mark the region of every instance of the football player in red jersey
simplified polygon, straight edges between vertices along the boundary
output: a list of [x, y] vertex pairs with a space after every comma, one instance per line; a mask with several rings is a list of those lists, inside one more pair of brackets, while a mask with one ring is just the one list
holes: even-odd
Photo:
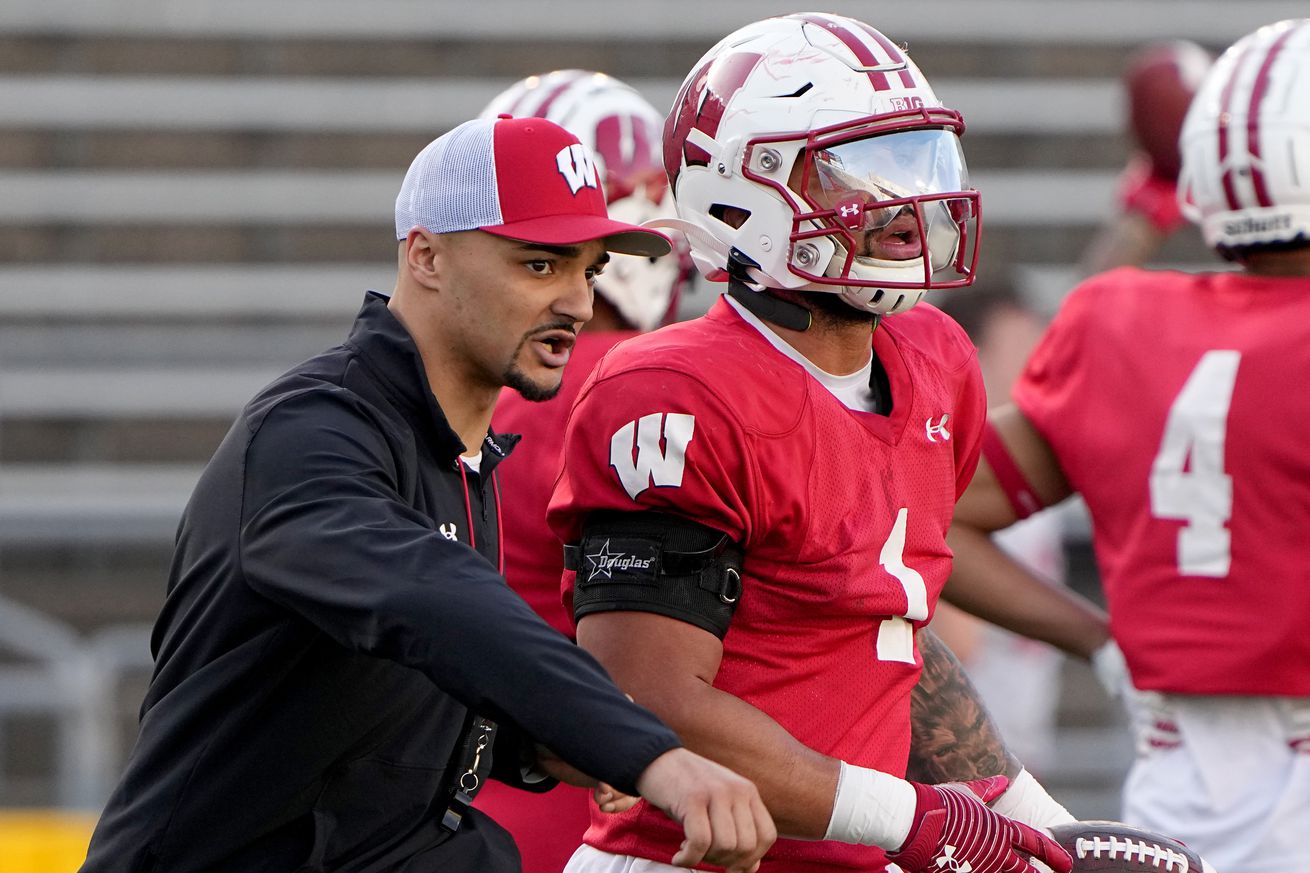
[[[1030, 856], [1068, 872], [1069, 857], [1040, 832], [1001, 813], [1008, 809], [1039, 825], [1070, 818], [1008, 754], [954, 659], [924, 627], [951, 565], [945, 537], [953, 507], [976, 463], [986, 404], [973, 348], [957, 325], [919, 299], [929, 290], [972, 282], [979, 211], [957, 137], [964, 128], [894, 41], [862, 22], [833, 15], [797, 14], [747, 25], [712, 48], [685, 80], [665, 127], [663, 154], [679, 217], [658, 223], [684, 231], [700, 272], [729, 286], [707, 315], [615, 346], [584, 384], [566, 427], [563, 472], [551, 500], [549, 522], [567, 546], [565, 589], [579, 637], [635, 699], [668, 719], [692, 748], [751, 776], [784, 835], [761, 865], [763, 871], [902, 870], [1028, 871]], [[596, 815], [569, 871], [656, 871], [681, 837], [641, 804], [619, 815]]]
[[991, 596], [1002, 607], [1033, 598], [1013, 593], [1031, 580], [992, 548], [986, 534], [1078, 491], [1087, 502], [1113, 632], [1132, 676], [1126, 696], [1138, 735], [1138, 755], [1125, 787], [1124, 821], [1179, 837], [1227, 873], [1310, 870], [1310, 706], [1310, 588], [1298, 541], [1310, 521], [1310, 463], [1299, 432], [1310, 406], [1295, 384], [1310, 373], [1310, 18], [1264, 26], [1240, 40], [1214, 64], [1190, 107], [1181, 133], [1180, 205], [1211, 247], [1241, 270], [1196, 275], [1122, 268], [1091, 278], [1072, 292], [1028, 363], [1009, 404], [992, 414], [995, 439], [985, 440], [984, 462], [959, 507], [951, 540], [958, 557], [952, 586]]
[[1115, 198], [1120, 210], [1088, 242], [1078, 264], [1083, 276], [1127, 265], [1138, 266], [1148, 261], [1185, 222], [1177, 203], [1176, 191], [1181, 158], [1177, 144], [1184, 116], [1212, 60], [1206, 49], [1185, 39], [1148, 43], [1131, 56], [1122, 77], [1127, 113], [1127, 130], [1136, 147], [1118, 181]]
[[[683, 272], [676, 257], [650, 258], [615, 254], [596, 280], [592, 320], [578, 333], [560, 392], [550, 401], [533, 402], [512, 390], [502, 391], [492, 422], [496, 432], [524, 434], [511, 460], [497, 471], [504, 491], [516, 496], [502, 508], [506, 530], [505, 575], [508, 582], [538, 613], [561, 632], [573, 636], [573, 622], [560, 603], [561, 546], [545, 521], [548, 500], [559, 470], [559, 459], [568, 412], [584, 380], [601, 357], [615, 344], [661, 325], [673, 313]], [[523, 79], [489, 102], [482, 116], [545, 117], [570, 131], [592, 152], [606, 194], [608, 214], [634, 224], [674, 213], [660, 156], [661, 114], [632, 87], [601, 72], [562, 70]], [[581, 842], [589, 821], [588, 790], [563, 784], [544, 794], [528, 793], [494, 781], [484, 786], [476, 805], [513, 834], [522, 856], [524, 873], [558, 873]]]

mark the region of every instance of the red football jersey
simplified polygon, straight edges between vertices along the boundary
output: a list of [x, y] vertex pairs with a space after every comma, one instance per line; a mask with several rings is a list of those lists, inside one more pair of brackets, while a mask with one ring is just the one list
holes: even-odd
[[1298, 378], [1310, 378], [1310, 278], [1263, 278], [1241, 273], [1195, 275], [1124, 268], [1090, 279], [1072, 293], [1035, 351], [1013, 393], [1017, 404], [1054, 450], [1071, 485], [1083, 495], [1092, 516], [1095, 548], [1111, 616], [1112, 631], [1124, 652], [1136, 686], [1146, 689], [1191, 694], [1310, 695], [1310, 637], [1303, 628], [1310, 611], [1310, 584], [1299, 542], [1310, 522], [1310, 459], [1299, 426], [1310, 419], [1310, 396], [1296, 388]]
[[[912, 631], [928, 621], [951, 564], [944, 538], [955, 502], [975, 468], [986, 402], [973, 348], [956, 324], [927, 304], [884, 321], [873, 334], [873, 348], [889, 377], [893, 406], [890, 416], [851, 411], [721, 299], [705, 317], [647, 334], [615, 348], [598, 366], [572, 410], [566, 437], [564, 470], [551, 502], [549, 523], [565, 540], [576, 541], [587, 514], [599, 510], [655, 510], [682, 516], [723, 531], [745, 547], [743, 593], [727, 636], [715, 686], [766, 712], [794, 736], [818, 752], [901, 776], [904, 772], [909, 744], [909, 693], [921, 671]], [[680, 844], [681, 832], [661, 813], [642, 804], [622, 815], [593, 814], [587, 842], [606, 851], [668, 861]], [[769, 871], [882, 870], [885, 862], [879, 849], [832, 842], [779, 840], [764, 863]], [[565, 594], [571, 595], [572, 574], [564, 574]]]
[[[506, 579], [537, 613], [562, 632], [572, 637], [574, 622], [561, 603], [559, 580], [563, 565], [562, 544], [546, 524], [546, 507], [560, 468], [560, 455], [568, 412], [590, 372], [603, 355], [618, 342], [639, 335], [629, 331], [590, 332], [584, 329], [578, 335], [559, 394], [547, 402], [529, 402], [511, 388], [502, 391], [492, 423], [496, 432], [525, 434], [510, 457], [496, 469], [502, 495]], [[514, 835], [523, 859], [523, 873], [558, 873], [581, 843], [589, 821], [588, 810], [589, 791], [563, 784], [544, 794], [529, 793], [492, 781], [478, 795], [476, 805]]]
[[491, 424], [497, 433], [516, 433], [525, 435], [508, 459], [496, 469], [501, 491], [505, 498], [502, 509], [505, 546], [505, 575], [511, 585], [537, 613], [562, 632], [573, 636], [573, 618], [564, 611], [560, 595], [560, 575], [563, 565], [562, 543], [546, 524], [546, 509], [560, 469], [565, 426], [571, 408], [582, 387], [599, 360], [617, 343], [640, 335], [633, 331], [588, 332], [585, 328], [577, 336], [559, 393], [547, 402], [530, 402], [511, 389], [502, 390]]

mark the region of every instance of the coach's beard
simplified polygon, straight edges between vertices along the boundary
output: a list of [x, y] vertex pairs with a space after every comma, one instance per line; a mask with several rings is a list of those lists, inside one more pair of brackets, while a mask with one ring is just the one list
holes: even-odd
[[553, 386], [543, 386], [533, 381], [517, 364], [518, 356], [523, 350], [529, 340], [525, 339], [516, 352], [515, 356], [502, 375], [501, 381], [503, 385], [516, 391], [526, 400], [532, 402], [543, 402], [554, 398], [562, 388], [564, 374], [560, 373], [560, 379]]

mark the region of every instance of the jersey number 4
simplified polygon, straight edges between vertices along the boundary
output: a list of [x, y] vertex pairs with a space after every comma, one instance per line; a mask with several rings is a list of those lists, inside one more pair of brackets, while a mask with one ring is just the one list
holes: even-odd
[[1186, 522], [1177, 535], [1177, 567], [1180, 575], [1220, 578], [1228, 575], [1231, 558], [1231, 536], [1226, 524], [1232, 516], [1232, 480], [1224, 468], [1227, 421], [1241, 353], [1234, 350], [1209, 350], [1203, 355], [1170, 407], [1163, 437], [1152, 466], [1149, 483], [1152, 517]]

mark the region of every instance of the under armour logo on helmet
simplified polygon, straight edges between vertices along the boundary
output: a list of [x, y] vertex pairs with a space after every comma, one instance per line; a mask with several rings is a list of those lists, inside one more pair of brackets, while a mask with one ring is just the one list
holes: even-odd
[[863, 224], [863, 204], [857, 199], [848, 199], [837, 204], [836, 211], [841, 222], [848, 230], [858, 230]]
[[575, 196], [583, 187], [599, 188], [597, 172], [590, 152], [581, 143], [575, 143], [560, 150], [556, 157], [558, 169], [570, 186], [572, 192]]

